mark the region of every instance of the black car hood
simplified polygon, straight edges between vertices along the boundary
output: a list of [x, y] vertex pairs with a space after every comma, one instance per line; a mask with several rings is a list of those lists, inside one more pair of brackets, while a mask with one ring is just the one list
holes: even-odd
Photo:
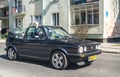
[[74, 44], [81, 45], [85, 45], [88, 44], [86, 45], [91, 44], [98, 44], [100, 43], [89, 40], [82, 40], [78, 38], [68, 38], [64, 39], [61, 39], [62, 43], [63, 42]]

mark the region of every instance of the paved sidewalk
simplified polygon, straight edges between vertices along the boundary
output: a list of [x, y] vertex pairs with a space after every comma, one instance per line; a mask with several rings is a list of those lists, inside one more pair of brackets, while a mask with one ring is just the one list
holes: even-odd
[[102, 49], [104, 53], [111, 53], [120, 54], [120, 46], [115, 46], [118, 44], [120, 44], [120, 43], [102, 43], [101, 45], [101, 49]]
[[5, 42], [5, 38], [4, 40], [2, 39], [0, 39], [0, 42]]

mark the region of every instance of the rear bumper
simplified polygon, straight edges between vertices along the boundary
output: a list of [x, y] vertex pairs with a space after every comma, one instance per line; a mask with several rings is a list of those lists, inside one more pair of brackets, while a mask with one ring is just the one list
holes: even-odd
[[69, 61], [74, 63], [78, 62], [82, 62], [83, 61], [88, 60], [88, 58], [89, 56], [101, 54], [103, 52], [101, 50], [97, 50], [92, 52], [81, 54], [69, 54], [68, 57]]

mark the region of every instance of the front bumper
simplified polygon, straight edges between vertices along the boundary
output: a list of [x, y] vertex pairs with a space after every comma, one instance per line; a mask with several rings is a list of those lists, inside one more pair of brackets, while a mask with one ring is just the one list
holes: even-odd
[[97, 50], [92, 52], [80, 54], [69, 54], [68, 57], [69, 61], [74, 63], [83, 61], [88, 60], [88, 57], [93, 55], [97, 55], [102, 53], [102, 50]]

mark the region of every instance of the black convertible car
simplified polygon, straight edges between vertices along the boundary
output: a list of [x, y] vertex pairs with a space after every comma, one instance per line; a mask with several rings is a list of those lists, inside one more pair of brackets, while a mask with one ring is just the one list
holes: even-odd
[[67, 67], [69, 63], [73, 62], [74, 63], [80, 62], [83, 61], [86, 63], [84, 64], [89, 64], [95, 60], [97, 59], [97, 55], [101, 53], [100, 48], [100, 43], [95, 42], [86, 40], [81, 40], [76, 37], [74, 37], [69, 34], [61, 27], [51, 26], [32, 26], [28, 27], [24, 35], [25, 36], [14, 34], [16, 33], [9, 32], [8, 39], [7, 37], [6, 43], [6, 47], [7, 55], [10, 60], [15, 60], [19, 58], [17, 57], [35, 58], [33, 59], [44, 60], [50, 61], [53, 67], [57, 69], [63, 69]]

